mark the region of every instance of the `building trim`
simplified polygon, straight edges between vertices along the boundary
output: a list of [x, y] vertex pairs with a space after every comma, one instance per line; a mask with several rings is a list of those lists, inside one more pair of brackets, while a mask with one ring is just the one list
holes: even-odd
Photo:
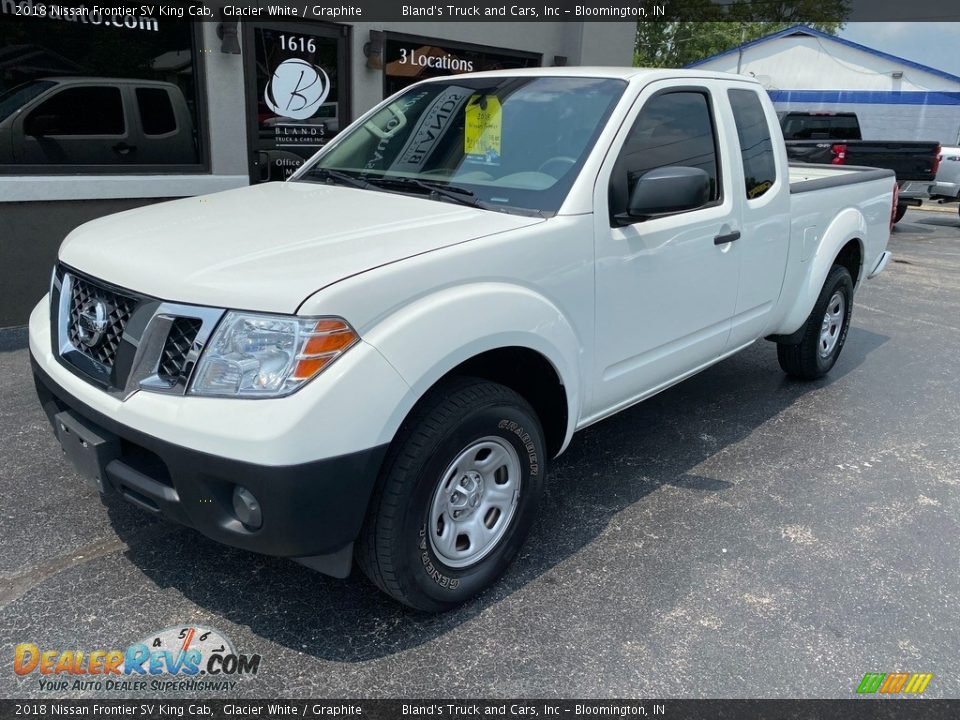
[[90, 200], [152, 198], [174, 198], [212, 193], [249, 185], [248, 175], [167, 175], [75, 175], [53, 176], [0, 176], [0, 196], [3, 202]]
[[960, 92], [853, 91], [793, 90], [767, 90], [768, 94], [773, 102], [782, 103], [820, 103], [853, 104], [948, 106], [960, 106]]
[[738, 53], [748, 48], [777, 39], [793, 35], [804, 35], [827, 40], [915, 69], [955, 82], [960, 83], [960, 77], [932, 67], [928, 66], [857, 43], [847, 39], [841, 38], [805, 25], [798, 24], [773, 34], [767, 35], [686, 65], [687, 68], [697, 67], [715, 59]]

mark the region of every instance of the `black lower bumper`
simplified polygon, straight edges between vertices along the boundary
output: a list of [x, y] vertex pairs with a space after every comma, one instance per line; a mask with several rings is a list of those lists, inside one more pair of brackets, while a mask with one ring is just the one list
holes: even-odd
[[[188, 526], [219, 542], [259, 553], [293, 558], [324, 572], [344, 576], [349, 570], [349, 548], [359, 533], [386, 449], [385, 445], [358, 452], [299, 465], [264, 466], [213, 455], [166, 442], [123, 425], [85, 405], [53, 381], [31, 357], [38, 398], [52, 424], [56, 415], [66, 411], [99, 434], [109, 438], [114, 448], [103, 468], [102, 490], [117, 493], [141, 508]], [[263, 521], [255, 530], [241, 523], [233, 509], [233, 492], [238, 485], [247, 489], [258, 501]]]

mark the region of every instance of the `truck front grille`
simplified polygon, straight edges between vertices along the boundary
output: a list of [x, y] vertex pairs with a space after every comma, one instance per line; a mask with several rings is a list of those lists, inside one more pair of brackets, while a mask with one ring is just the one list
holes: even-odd
[[[75, 349], [108, 369], [112, 369], [125, 327], [137, 305], [136, 299], [112, 291], [77, 276], [72, 276], [68, 326], [68, 336], [71, 344]], [[105, 326], [99, 327], [100, 320], [97, 316], [97, 312], [102, 312]]]
[[188, 353], [202, 326], [202, 321], [196, 318], [178, 317], [172, 324], [161, 354], [158, 370], [158, 375], [161, 379], [176, 383], [183, 375]]
[[185, 395], [197, 359], [190, 349], [205, 344], [224, 313], [225, 309], [169, 302], [111, 285], [58, 264], [51, 285], [51, 331], [53, 348], [60, 362], [84, 379], [110, 393], [125, 399], [139, 390]]

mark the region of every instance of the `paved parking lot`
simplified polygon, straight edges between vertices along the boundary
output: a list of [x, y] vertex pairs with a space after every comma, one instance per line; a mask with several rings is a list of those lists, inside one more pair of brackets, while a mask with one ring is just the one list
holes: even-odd
[[787, 380], [777, 366], [774, 346], [764, 341], [679, 386], [578, 435], [569, 451], [553, 465], [542, 515], [520, 559], [500, 584], [464, 608], [440, 617], [417, 616], [378, 594], [358, 573], [345, 582], [316, 575], [295, 564], [222, 547], [187, 529], [155, 520], [121, 501], [105, 507], [64, 462], [34, 398], [22, 333], [3, 333], [0, 348], [0, 493], [0, 697], [41, 696], [35, 675], [19, 682], [11, 669], [14, 644], [30, 641], [48, 650], [122, 648], [163, 627], [198, 624], [219, 629], [243, 652], [262, 654], [260, 673], [240, 681], [231, 696], [391, 697], [578, 696], [645, 697], [849, 697], [865, 672], [933, 672], [927, 697], [960, 697], [960, 252], [960, 222], [954, 213], [910, 211], [890, 242], [896, 259], [857, 295], [854, 324], [840, 361], [828, 379], [806, 385]]

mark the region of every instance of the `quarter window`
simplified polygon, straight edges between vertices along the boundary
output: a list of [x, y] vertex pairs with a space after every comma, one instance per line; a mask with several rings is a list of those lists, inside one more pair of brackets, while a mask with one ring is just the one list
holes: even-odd
[[163, 88], [148, 88], [142, 87], [136, 89], [136, 99], [144, 133], [148, 135], [161, 135], [174, 132], [177, 127], [175, 116], [169, 93]]
[[709, 203], [716, 202], [720, 196], [718, 158], [716, 148], [716, 135], [710, 108], [710, 99], [704, 91], [679, 91], [654, 96], [646, 102], [630, 131], [615, 165], [611, 179], [610, 196], [611, 216], [625, 211], [630, 194], [639, 179], [652, 170], [672, 166], [694, 167], [704, 170], [711, 180]]
[[767, 192], [776, 181], [776, 167], [768, 121], [761, 102], [756, 92], [743, 89], [730, 89], [728, 95], [732, 109], [738, 136], [744, 172], [746, 196], [750, 199], [758, 198]]

